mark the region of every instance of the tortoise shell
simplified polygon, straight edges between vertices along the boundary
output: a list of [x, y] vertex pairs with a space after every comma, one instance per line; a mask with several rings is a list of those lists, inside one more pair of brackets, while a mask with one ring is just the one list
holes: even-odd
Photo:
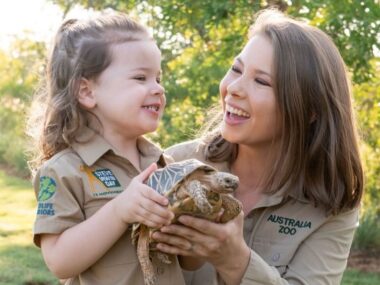
[[178, 188], [183, 180], [195, 171], [198, 170], [204, 171], [206, 173], [214, 172], [217, 170], [210, 166], [205, 164], [198, 160], [194, 159], [183, 160], [185, 161], [176, 162], [172, 163], [163, 168], [157, 170], [150, 176], [146, 182], [148, 186], [154, 189], [162, 195], [168, 196], [168, 192], [174, 191], [175, 192]]

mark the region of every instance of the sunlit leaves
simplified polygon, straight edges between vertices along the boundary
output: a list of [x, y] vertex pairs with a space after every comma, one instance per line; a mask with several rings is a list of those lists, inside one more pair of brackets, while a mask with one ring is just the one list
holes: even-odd
[[0, 51], [0, 163], [5, 164], [10, 168], [14, 168], [22, 174], [28, 173], [26, 164], [25, 151], [25, 120], [26, 110], [37, 86], [44, 67], [45, 47], [43, 43], [33, 41], [25, 39], [14, 40], [11, 50], [5, 51]]

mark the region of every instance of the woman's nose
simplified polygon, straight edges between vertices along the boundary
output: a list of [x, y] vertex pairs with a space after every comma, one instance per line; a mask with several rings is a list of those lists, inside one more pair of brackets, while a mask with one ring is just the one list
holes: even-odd
[[227, 93], [231, 95], [232, 96], [237, 96], [241, 97], [245, 95], [244, 94], [241, 79], [239, 78], [230, 83], [227, 87]]

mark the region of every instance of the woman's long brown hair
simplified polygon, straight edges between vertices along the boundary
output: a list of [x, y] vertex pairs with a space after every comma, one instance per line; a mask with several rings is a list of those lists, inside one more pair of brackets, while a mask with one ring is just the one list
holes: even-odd
[[[345, 65], [333, 41], [322, 31], [299, 21], [294, 20], [277, 11], [267, 10], [260, 12], [250, 30], [250, 37], [258, 34], [266, 36], [274, 47], [274, 91], [281, 114], [282, 131], [281, 142], [272, 168], [265, 178], [266, 192], [272, 193], [285, 186], [287, 194], [294, 191], [304, 196], [317, 206], [324, 207], [327, 212], [336, 214], [345, 209], [356, 207], [360, 201], [363, 190], [363, 171], [359, 152], [357, 132], [351, 100], [352, 96]], [[233, 162], [237, 155], [238, 147], [224, 140], [216, 129], [205, 137], [207, 146], [205, 156], [211, 161], [220, 161], [225, 160]]]

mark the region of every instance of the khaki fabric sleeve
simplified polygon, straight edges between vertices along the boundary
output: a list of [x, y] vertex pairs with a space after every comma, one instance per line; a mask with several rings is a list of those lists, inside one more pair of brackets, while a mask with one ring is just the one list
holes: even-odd
[[204, 144], [199, 140], [193, 140], [177, 144], [166, 149], [165, 150], [165, 154], [166, 154], [170, 156], [175, 160], [173, 161], [182, 161], [188, 159], [193, 158], [197, 159], [201, 161], [204, 161], [204, 152], [203, 154]]
[[249, 264], [246, 272], [242, 280], [241, 284], [246, 285], [261, 285], [265, 284], [272, 285], [288, 284], [297, 285], [336, 285], [340, 284], [343, 273], [345, 269], [355, 230], [358, 226], [358, 209], [354, 209], [330, 218], [313, 233], [301, 244], [287, 267], [286, 271], [280, 274], [276, 267], [271, 266], [252, 250]]
[[40, 244], [40, 234], [58, 234], [79, 223], [85, 219], [82, 209], [83, 201], [83, 194], [77, 194], [82, 192], [83, 185], [81, 179], [75, 171], [75, 167], [65, 164], [64, 166], [53, 163], [42, 167], [38, 172], [34, 180], [34, 188], [38, 202], [37, 206], [36, 219], [34, 225], [34, 242], [38, 247]]

